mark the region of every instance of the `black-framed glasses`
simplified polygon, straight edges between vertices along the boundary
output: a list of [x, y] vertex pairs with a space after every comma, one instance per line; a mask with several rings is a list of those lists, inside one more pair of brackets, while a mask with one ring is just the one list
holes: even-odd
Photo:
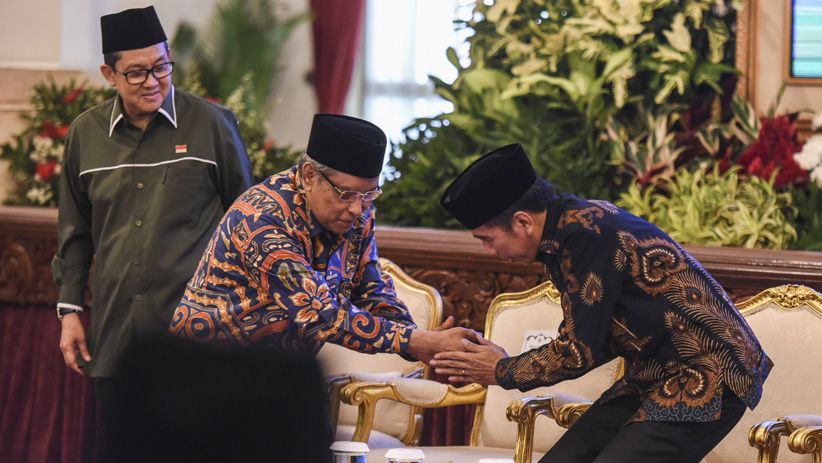
[[320, 171], [318, 171], [323, 178], [332, 186], [339, 195], [339, 199], [344, 202], [352, 202], [359, 199], [364, 202], [371, 202], [378, 198], [382, 194], [382, 190], [379, 187], [373, 190], [361, 192], [350, 190], [343, 191], [329, 179], [325, 174]]
[[173, 70], [174, 61], [168, 61], [170, 62], [161, 63], [149, 69], [142, 69], [119, 73], [124, 76], [129, 84], [136, 85], [141, 85], [147, 81], [149, 73], [150, 73], [158, 80], [166, 77], [172, 74]]

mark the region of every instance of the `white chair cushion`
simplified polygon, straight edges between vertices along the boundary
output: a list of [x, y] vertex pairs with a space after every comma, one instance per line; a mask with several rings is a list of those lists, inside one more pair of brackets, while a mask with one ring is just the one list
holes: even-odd
[[[746, 320], [754, 331], [764, 350], [774, 362], [774, 367], [764, 385], [762, 399], [754, 410], [748, 410], [737, 425], [703, 461], [707, 463], [727, 463], [745, 461], [756, 461], [757, 450], [749, 445], [747, 436], [751, 426], [763, 421], [776, 419], [792, 413], [817, 414], [822, 415], [822, 391], [819, 387], [820, 367], [819, 352], [822, 352], [822, 321], [814, 310], [785, 310], [772, 303], [761, 310], [747, 316]], [[793, 453], [787, 446], [787, 438], [781, 438], [778, 463], [812, 462], [812, 456]]]
[[387, 383], [395, 380], [401, 378], [402, 373], [398, 371], [388, 371], [390, 372], [378, 373], [373, 373], [355, 372], [350, 375], [353, 382], [364, 382]]
[[445, 384], [434, 381], [422, 379], [399, 379], [392, 381], [396, 386], [399, 395], [410, 402], [426, 405], [435, 405], [441, 402], [447, 394], [449, 388]]
[[[395, 448], [404, 447], [404, 444], [398, 439], [394, 437], [372, 429], [367, 444], [370, 448]], [[337, 426], [335, 441], [351, 441], [355, 430], [355, 426], [345, 425]]]
[[[425, 454], [425, 463], [475, 463], [482, 458], [500, 458], [513, 459], [513, 449], [485, 447], [455, 446], [447, 447], [420, 447]], [[372, 448], [368, 454], [367, 463], [386, 463], [385, 453], [390, 449], [384, 448]], [[533, 463], [539, 461], [543, 454], [535, 452], [532, 459]]]

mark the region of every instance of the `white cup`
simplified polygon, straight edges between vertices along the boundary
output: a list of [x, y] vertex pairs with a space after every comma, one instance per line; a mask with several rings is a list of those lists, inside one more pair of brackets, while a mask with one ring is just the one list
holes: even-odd
[[395, 448], [387, 451], [385, 456], [388, 463], [423, 463], [425, 456], [421, 448]]
[[366, 457], [369, 450], [367, 444], [362, 442], [342, 441], [336, 441], [330, 446], [333, 456], [333, 463], [366, 463]]

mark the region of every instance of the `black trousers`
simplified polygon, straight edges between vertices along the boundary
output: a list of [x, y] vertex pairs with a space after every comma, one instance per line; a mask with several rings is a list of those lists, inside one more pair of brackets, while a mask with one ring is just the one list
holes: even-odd
[[321, 370], [312, 353], [232, 347], [218, 347], [182, 342], [158, 341], [142, 344], [127, 354], [116, 376], [95, 379], [99, 423], [95, 459], [95, 463], [189, 463], [241, 461], [251, 463], [330, 463], [331, 431], [328, 424]]
[[99, 463], [148, 461], [143, 458], [148, 456], [141, 454], [139, 446], [132, 437], [143, 430], [139, 427], [140, 417], [136, 410], [129, 402], [128, 398], [132, 396], [133, 391], [127, 379], [119, 376], [94, 378], [94, 383], [97, 406], [97, 423], [95, 437], [94, 462]]
[[697, 463], [726, 436], [741, 418], [746, 408], [741, 400], [726, 389], [724, 394], [720, 420], [702, 423], [668, 422], [649, 422], [625, 423], [639, 408], [640, 401], [637, 396], [620, 397], [604, 404], [595, 404], [574, 424], [540, 461], [542, 463]]

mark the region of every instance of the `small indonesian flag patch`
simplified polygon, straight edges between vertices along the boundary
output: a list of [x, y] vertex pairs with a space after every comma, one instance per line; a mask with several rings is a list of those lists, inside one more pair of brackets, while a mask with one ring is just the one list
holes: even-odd
[[184, 144], [180, 145], [175, 145], [175, 152], [176, 154], [187, 153], [187, 144]]

